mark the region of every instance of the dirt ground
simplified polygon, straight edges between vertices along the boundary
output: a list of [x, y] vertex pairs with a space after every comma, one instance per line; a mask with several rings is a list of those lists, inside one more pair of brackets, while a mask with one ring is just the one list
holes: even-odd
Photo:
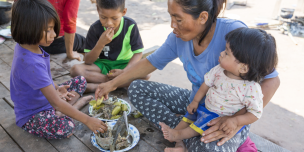
[[[304, 39], [296, 37], [295, 38], [299, 45], [295, 45], [288, 36], [282, 34], [277, 30], [271, 29], [266, 31], [270, 33], [276, 38], [279, 57], [279, 64], [277, 70], [280, 74], [281, 85], [269, 104], [266, 107], [261, 119], [254, 123], [251, 127], [252, 132], [265, 138], [289, 150], [299, 152], [304, 150], [304, 101], [300, 96], [304, 89], [304, 79], [302, 78], [304, 66]], [[164, 42], [168, 35], [172, 30], [170, 27], [170, 17], [167, 11], [167, 4], [166, 0], [126, 0], [126, 6], [128, 9], [127, 16], [133, 18], [137, 23], [146, 49], [156, 46], [160, 46]], [[230, 10], [226, 10], [223, 16], [238, 19], [244, 22], [248, 25], [253, 25], [258, 22], [268, 22], [273, 17], [275, 4], [276, 0], [252, 0], [247, 2], [247, 6], [233, 6]], [[187, 78], [186, 74], [179, 59], [177, 59], [167, 65], [165, 69], [161, 71], [157, 70], [152, 74], [151, 80], [173, 85], [184, 88], [191, 89], [191, 85]], [[90, 0], [81, 0], [77, 22], [77, 32], [85, 36], [90, 25], [95, 22], [98, 18], [95, 5], [90, 3]], [[297, 3], [297, 0], [282, 0], [282, 7], [295, 8]]]

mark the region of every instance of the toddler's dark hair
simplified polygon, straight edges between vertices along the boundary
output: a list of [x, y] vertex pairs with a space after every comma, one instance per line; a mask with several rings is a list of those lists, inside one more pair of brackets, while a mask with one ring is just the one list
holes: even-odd
[[239, 28], [230, 32], [225, 36], [225, 40], [229, 43], [231, 50], [236, 59], [240, 62], [248, 65], [249, 70], [244, 76], [240, 76], [245, 80], [259, 82], [267, 75], [274, 71], [278, 63], [278, 58], [276, 48], [276, 43], [274, 37], [266, 33], [266, 31], [258, 29], [243, 28]]
[[96, 0], [97, 6], [98, 8], [111, 9], [115, 9], [115, 10], [119, 8], [120, 8], [121, 12], [124, 10], [125, 6], [125, 0]]
[[45, 32], [45, 37], [47, 37], [46, 32], [47, 34], [48, 24], [52, 19], [55, 23], [54, 30], [56, 34], [56, 37], [58, 37], [60, 30], [60, 20], [56, 11], [52, 5], [46, 0], [18, 0], [14, 2], [12, 9], [12, 13], [11, 30], [12, 36], [15, 41], [20, 44], [26, 44], [31, 45], [38, 44], [43, 37], [43, 32]]

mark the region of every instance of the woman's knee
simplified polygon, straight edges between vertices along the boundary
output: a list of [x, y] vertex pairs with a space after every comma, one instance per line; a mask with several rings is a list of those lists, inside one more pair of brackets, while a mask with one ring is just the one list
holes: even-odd
[[145, 80], [136, 79], [138, 80], [134, 80], [129, 86], [128, 91], [128, 96], [131, 102], [134, 104], [133, 102], [134, 100], [137, 96], [138, 95], [134, 95], [140, 93], [139, 91], [140, 90], [135, 88], [139, 88], [138, 87], [142, 80], [143, 81]]

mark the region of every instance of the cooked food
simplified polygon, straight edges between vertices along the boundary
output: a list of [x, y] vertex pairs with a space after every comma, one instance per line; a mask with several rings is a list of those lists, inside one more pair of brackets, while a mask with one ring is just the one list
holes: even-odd
[[125, 111], [129, 111], [128, 106], [121, 101], [115, 96], [112, 98], [107, 99], [109, 100], [103, 100], [103, 98], [97, 100], [92, 100], [90, 103], [91, 106], [93, 106], [93, 110], [91, 114], [93, 117], [105, 119], [111, 120], [120, 118], [122, 115], [124, 110]]

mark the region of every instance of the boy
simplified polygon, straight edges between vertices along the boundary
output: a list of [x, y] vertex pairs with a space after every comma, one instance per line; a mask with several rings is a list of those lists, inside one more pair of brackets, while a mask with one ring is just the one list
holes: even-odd
[[[85, 47], [85, 64], [74, 65], [71, 70], [71, 75], [76, 76], [81, 75], [85, 77], [88, 83], [86, 92], [94, 92], [96, 89], [99, 83], [103, 83], [115, 78], [141, 59], [143, 50], [143, 44], [135, 21], [130, 18], [124, 16], [128, 10], [125, 7], [125, 0], [96, 0], [97, 11], [99, 15], [99, 20], [92, 24], [89, 30], [86, 38]], [[119, 87], [124, 87], [129, 86], [129, 84], [125, 84]], [[149, 79], [149, 75], [141, 79]]]

